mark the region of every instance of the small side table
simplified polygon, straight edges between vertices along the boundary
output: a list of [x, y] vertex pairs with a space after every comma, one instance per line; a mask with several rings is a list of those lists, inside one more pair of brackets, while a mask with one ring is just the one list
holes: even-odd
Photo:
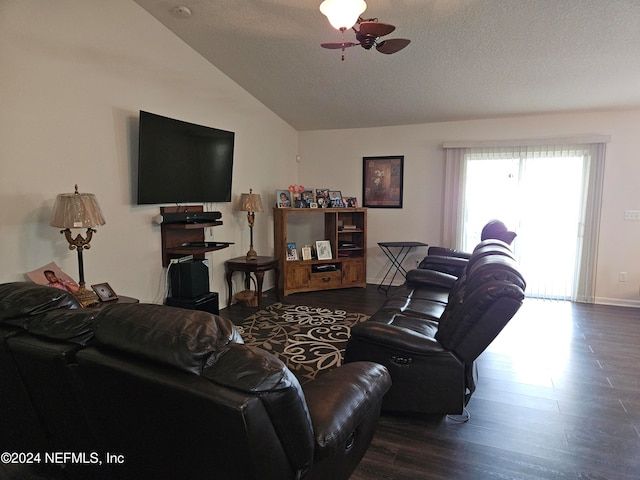
[[139, 300], [136, 298], [125, 296], [119, 295], [117, 299], [110, 300], [106, 301], [99, 301], [87, 307], [88, 308], [102, 308], [109, 305], [118, 304], [124, 304], [139, 303]]
[[[378, 287], [388, 293], [397, 274], [400, 273], [406, 278], [407, 270], [403, 267], [402, 263], [413, 248], [422, 247], [427, 247], [428, 244], [420, 242], [412, 242], [399, 241], [395, 242], [379, 242], [378, 245], [385, 254], [391, 263], [388, 269]], [[387, 277], [392, 274], [388, 285], [384, 286]]]
[[232, 276], [235, 271], [245, 272], [245, 288], [250, 290], [250, 274], [254, 273], [256, 280], [256, 291], [259, 307], [261, 302], [263, 280], [265, 271], [275, 270], [275, 285], [277, 298], [280, 300], [279, 290], [278, 290], [280, 270], [279, 269], [279, 259], [274, 257], [264, 256], [258, 256], [256, 260], [248, 261], [245, 256], [241, 256], [225, 261], [226, 278], [228, 287], [228, 301], [227, 306], [231, 305], [233, 295], [232, 280]]

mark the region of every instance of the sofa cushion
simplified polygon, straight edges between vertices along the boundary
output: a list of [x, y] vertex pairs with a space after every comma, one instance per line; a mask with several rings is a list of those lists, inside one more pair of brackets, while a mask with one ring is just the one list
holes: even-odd
[[93, 342], [93, 320], [97, 314], [97, 311], [93, 309], [74, 309], [72, 310], [53, 310], [36, 316], [30, 317], [25, 327], [30, 333], [41, 337], [74, 343], [82, 346], [86, 346]]
[[82, 307], [75, 297], [68, 292], [55, 288], [28, 282], [12, 282], [0, 284], [0, 323], [26, 328], [27, 317], [41, 314], [52, 310], [63, 309], [77, 309]]
[[94, 331], [97, 345], [110, 347], [153, 360], [168, 364], [189, 372], [200, 374], [210, 354], [219, 350], [230, 343], [243, 343], [242, 338], [230, 321], [207, 312], [152, 304], [117, 304], [103, 308], [96, 317], [94, 323]]
[[281, 360], [263, 349], [242, 344], [231, 344], [212, 355], [201, 375], [219, 384], [248, 393], [262, 393], [276, 391], [288, 388], [293, 384], [298, 385], [297, 381]]

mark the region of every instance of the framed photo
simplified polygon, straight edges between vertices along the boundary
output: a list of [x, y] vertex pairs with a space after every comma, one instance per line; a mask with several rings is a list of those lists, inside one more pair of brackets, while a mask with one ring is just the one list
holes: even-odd
[[323, 240], [321, 241], [316, 241], [316, 246], [317, 256], [318, 260], [328, 260], [332, 259], [331, 244], [329, 240]]
[[363, 157], [363, 191], [362, 202], [364, 207], [377, 208], [402, 208], [403, 194], [403, 164], [404, 156], [388, 156], [384, 157]]
[[357, 198], [355, 197], [343, 197], [343, 201], [345, 205], [345, 207], [350, 208], [356, 208], [358, 207]]
[[306, 202], [301, 196], [301, 194], [297, 194], [295, 195], [294, 196], [294, 207], [297, 208], [308, 208], [308, 206]]
[[332, 208], [343, 208], [344, 204], [341, 193], [340, 191], [331, 191], [329, 192], [330, 198], [330, 204]]
[[329, 189], [316, 189], [316, 202], [318, 206], [318, 208], [329, 208], [330, 206], [330, 198]]
[[286, 260], [289, 261], [297, 261], [298, 259], [298, 255], [296, 245], [295, 243], [287, 243], [286, 254]]
[[118, 299], [118, 297], [114, 291], [108, 283], [103, 283], [99, 284], [90, 285], [100, 300], [101, 301], [110, 301]]
[[280, 208], [288, 208], [292, 207], [290, 192], [287, 190], [276, 190], [276, 206]]
[[312, 258], [312, 253], [311, 246], [307, 245], [301, 248], [302, 261], [307, 260], [311, 260]]
[[314, 203], [312, 203], [309, 205], [311, 209], [312, 208], [318, 208], [318, 203], [312, 202]]
[[306, 203], [306, 207], [309, 208], [312, 203], [315, 203], [315, 198], [314, 194], [312, 190], [306, 190], [302, 192], [301, 196], [302, 200]]

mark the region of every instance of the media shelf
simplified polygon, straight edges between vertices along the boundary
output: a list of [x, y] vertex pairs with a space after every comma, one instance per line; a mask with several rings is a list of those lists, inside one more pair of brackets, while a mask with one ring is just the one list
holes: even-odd
[[[279, 258], [281, 275], [279, 289], [285, 295], [300, 292], [352, 287], [366, 287], [366, 230], [367, 208], [326, 208], [320, 209], [298, 208], [274, 208], [274, 242], [275, 256]], [[301, 247], [307, 244], [315, 245], [315, 240], [329, 240], [331, 245], [332, 258], [323, 260], [314, 259], [310, 260], [286, 261], [287, 243], [296, 243], [299, 258], [301, 258]], [[327, 265], [334, 265], [334, 269], [322, 269]]]
[[[162, 266], [167, 267], [170, 263], [170, 259], [186, 255], [192, 255], [197, 259], [203, 259], [206, 252], [214, 251], [226, 248], [233, 243], [227, 242], [205, 242], [204, 237], [204, 229], [217, 226], [224, 225], [221, 220], [192, 223], [161, 223], [162, 249]], [[161, 214], [181, 213], [192, 212], [203, 212], [203, 207], [198, 204], [193, 206], [165, 207], [160, 208]], [[187, 245], [190, 244], [201, 244], [197, 246]]]

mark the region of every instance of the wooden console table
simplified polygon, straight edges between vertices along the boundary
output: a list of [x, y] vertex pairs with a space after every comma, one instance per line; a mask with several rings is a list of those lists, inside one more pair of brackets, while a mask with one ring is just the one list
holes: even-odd
[[241, 256], [225, 261], [226, 278], [228, 287], [228, 301], [227, 306], [229, 307], [233, 298], [232, 277], [233, 273], [237, 271], [245, 273], [245, 289], [250, 290], [250, 274], [254, 273], [256, 280], [256, 293], [259, 307], [261, 302], [263, 280], [265, 272], [273, 269], [275, 272], [275, 287], [278, 300], [280, 300], [278, 287], [280, 274], [279, 259], [275, 257], [263, 256], [258, 256], [256, 260], [248, 261], [245, 256]]

